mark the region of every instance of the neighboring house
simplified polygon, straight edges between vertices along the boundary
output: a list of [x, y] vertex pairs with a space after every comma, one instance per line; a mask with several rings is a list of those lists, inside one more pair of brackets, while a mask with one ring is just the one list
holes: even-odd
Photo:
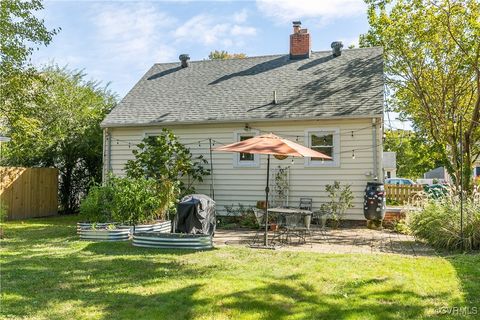
[[395, 178], [396, 176], [396, 152], [383, 152], [383, 165], [384, 177], [387, 178]]
[[[424, 179], [420, 179], [423, 180], [433, 180], [437, 181], [437, 180], [442, 183], [452, 183], [452, 179], [445, 168], [443, 167], [439, 167], [429, 171], [424, 174]], [[473, 171], [472, 174], [472, 178], [475, 179], [480, 179], [480, 161], [477, 161], [472, 167]]]
[[[290, 54], [262, 56], [239, 59], [189, 62], [183, 54], [181, 63], [168, 63], [154, 64], [102, 123], [104, 130], [104, 173], [109, 171], [122, 176], [125, 163], [133, 158], [132, 150], [145, 136], [158, 134], [163, 127], [172, 129], [182, 142], [188, 146], [194, 155], [203, 155], [209, 160], [209, 138], [215, 146], [249, 138], [262, 133], [272, 132], [332, 156], [332, 161], [299, 158], [282, 160], [273, 159], [272, 168], [289, 166], [289, 205], [297, 205], [300, 197], [312, 197], [314, 210], [327, 200], [325, 186], [337, 180], [353, 187], [355, 207], [348, 212], [348, 219], [363, 219], [363, 197], [366, 182], [382, 178], [382, 134], [384, 95], [382, 48], [367, 48], [344, 50], [333, 44], [334, 51], [311, 52], [310, 34], [297, 23], [290, 38]], [[213, 175], [197, 186], [197, 192], [211, 194], [212, 182], [219, 213], [224, 213], [224, 205], [254, 205], [264, 197], [266, 156], [213, 152]]]

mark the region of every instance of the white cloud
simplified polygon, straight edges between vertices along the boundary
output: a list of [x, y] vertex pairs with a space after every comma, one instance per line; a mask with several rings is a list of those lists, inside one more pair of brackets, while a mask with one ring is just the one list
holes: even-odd
[[237, 36], [252, 36], [256, 35], [256, 30], [254, 27], [242, 26], [238, 25], [234, 25], [230, 32], [232, 35]]
[[247, 10], [246, 9], [242, 9], [241, 11], [234, 13], [233, 18], [233, 20], [237, 23], [242, 23], [246, 21], [248, 16]]
[[[174, 31], [173, 34], [177, 42], [197, 42], [209, 47], [214, 44], [221, 44], [228, 47], [235, 46], [242, 46], [244, 43], [244, 38], [254, 36], [256, 35], [256, 28], [243, 24], [232, 24], [230, 21], [230, 17], [221, 17], [204, 14], [199, 14], [188, 20]], [[239, 19], [232, 19], [237, 21], [239, 20], [246, 19], [246, 16]]]
[[95, 7], [96, 14], [93, 15], [93, 22], [97, 29], [97, 39], [102, 45], [103, 49], [107, 51], [112, 57], [112, 59], [136, 61], [143, 63], [145, 61], [155, 62], [171, 60], [175, 51], [172, 47], [167, 45], [164, 36], [168, 34], [169, 29], [175, 20], [164, 13], [159, 11], [151, 5], [140, 3], [115, 3], [113, 4], [102, 4]]
[[303, 18], [316, 18], [324, 22], [337, 18], [356, 16], [365, 14], [366, 10], [366, 5], [363, 0], [297, 0], [293, 1], [285, 0], [257, 0], [257, 7], [263, 14], [276, 20], [280, 23]]

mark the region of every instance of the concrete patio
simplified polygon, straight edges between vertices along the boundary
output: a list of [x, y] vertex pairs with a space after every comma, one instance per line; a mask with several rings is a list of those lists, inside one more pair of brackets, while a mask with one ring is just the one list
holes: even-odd
[[[427, 256], [436, 255], [435, 250], [425, 244], [418, 242], [411, 236], [396, 233], [389, 230], [373, 230], [362, 227], [352, 227], [354, 228], [330, 229], [313, 229], [311, 239], [305, 244], [293, 244], [280, 246], [277, 250], [296, 251], [302, 251], [322, 253], [338, 253], [342, 254], [349, 253], [371, 253], [380, 254], [384, 253], [397, 254], [411, 256]], [[243, 229], [231, 230], [217, 229], [214, 239], [215, 246], [223, 246], [227, 245], [246, 246], [253, 241], [256, 231], [254, 230]], [[269, 238], [273, 237], [273, 232], [269, 232]], [[294, 238], [293, 241], [298, 240]]]

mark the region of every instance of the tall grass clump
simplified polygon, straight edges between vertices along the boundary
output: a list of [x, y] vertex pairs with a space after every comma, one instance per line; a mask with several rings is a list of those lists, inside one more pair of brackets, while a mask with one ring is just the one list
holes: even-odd
[[463, 240], [461, 236], [460, 217], [460, 197], [457, 195], [450, 195], [437, 199], [426, 199], [420, 210], [412, 211], [407, 215], [407, 222], [410, 232], [416, 237], [425, 241], [431, 245], [437, 248], [452, 250], [464, 249], [468, 251], [475, 250], [480, 250], [480, 198], [477, 191], [472, 197], [464, 197], [463, 210]]

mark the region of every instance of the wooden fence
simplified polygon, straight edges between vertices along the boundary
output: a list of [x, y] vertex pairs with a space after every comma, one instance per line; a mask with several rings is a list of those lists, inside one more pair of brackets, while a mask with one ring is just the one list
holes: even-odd
[[404, 204], [410, 200], [412, 200], [412, 196], [424, 190], [422, 185], [393, 185], [385, 184], [386, 199], [388, 200], [397, 202], [399, 204]]
[[0, 200], [7, 209], [8, 214], [7, 219], [11, 220], [35, 217], [42, 217], [56, 215], [58, 212], [58, 169], [52, 168], [31, 168], [9, 167], [0, 167]]

